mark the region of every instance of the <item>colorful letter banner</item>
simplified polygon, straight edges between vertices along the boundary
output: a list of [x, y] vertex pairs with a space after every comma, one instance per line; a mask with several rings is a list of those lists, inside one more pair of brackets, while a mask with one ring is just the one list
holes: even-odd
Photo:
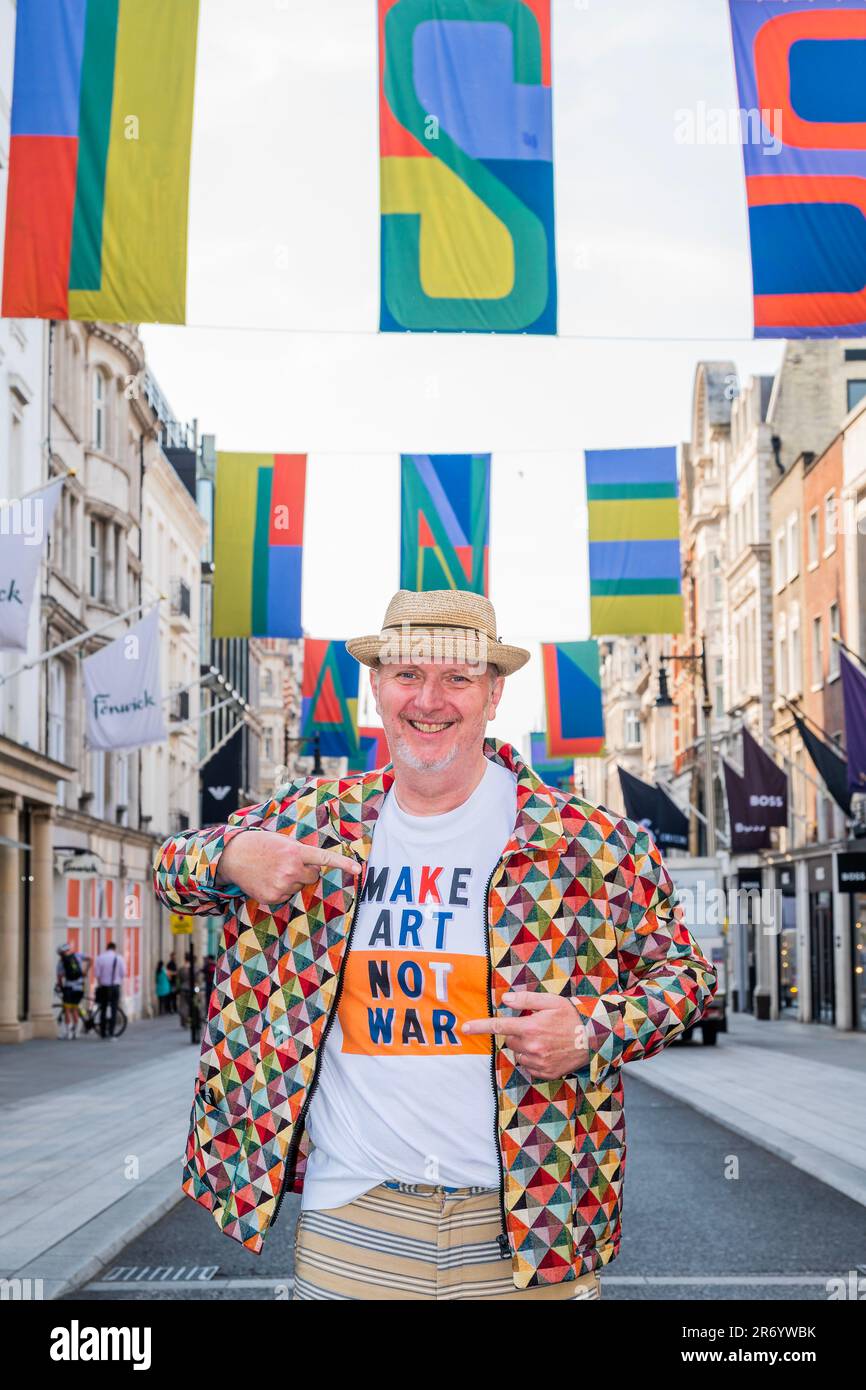
[[574, 790], [574, 759], [570, 758], [553, 759], [549, 754], [547, 748], [547, 734], [543, 731], [530, 732], [530, 764], [533, 770], [546, 785], [568, 790]]
[[730, 0], [750, 230], [756, 337], [810, 338], [866, 335], [866, 87], [863, 76], [866, 63], [866, 13], [861, 0]]
[[482, 455], [401, 455], [401, 587], [414, 591], [449, 588], [487, 595], [490, 512], [490, 454]]
[[667, 447], [587, 451], [585, 456], [589, 531], [590, 632], [598, 635], [668, 633], [681, 633], [683, 625], [676, 448]]
[[598, 754], [604, 745], [604, 730], [598, 643], [591, 641], [542, 644], [548, 752], [552, 757], [578, 757]]
[[555, 333], [557, 300], [554, 236], [550, 0], [378, 0], [380, 87], [381, 304], [379, 325], [382, 332], [421, 331]]
[[301, 637], [301, 604], [306, 455], [288, 454], [218, 453], [215, 490], [213, 637]]
[[391, 758], [386, 736], [383, 727], [363, 726], [358, 729], [360, 755], [356, 758], [349, 757], [347, 773], [364, 773], [376, 770], [390, 763]]
[[319, 734], [319, 751], [323, 757], [348, 757], [354, 767], [359, 763], [358, 701], [359, 695], [360, 666], [345, 648], [344, 642], [305, 638], [302, 689], [301, 738], [311, 740], [302, 749], [306, 756], [313, 752], [313, 736]]
[[188, 193], [198, 13], [197, 0], [18, 0], [11, 130], [2, 313], [11, 317], [183, 323], [185, 319]]

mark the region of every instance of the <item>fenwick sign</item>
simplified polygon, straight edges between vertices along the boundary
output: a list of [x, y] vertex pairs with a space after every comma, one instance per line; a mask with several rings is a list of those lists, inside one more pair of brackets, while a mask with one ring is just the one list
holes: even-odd
[[108, 644], [83, 662], [85, 688], [87, 699], [87, 742], [90, 747], [98, 749], [120, 749], [137, 747], [166, 739], [167, 731], [164, 722], [160, 692], [159, 649], [159, 609], [155, 606], [141, 620], [115, 641]]

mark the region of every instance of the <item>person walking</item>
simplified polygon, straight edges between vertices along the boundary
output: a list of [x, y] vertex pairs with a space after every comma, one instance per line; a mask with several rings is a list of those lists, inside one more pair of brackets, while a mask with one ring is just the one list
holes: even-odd
[[177, 988], [178, 990], [177, 977], [178, 973], [177, 966], [173, 952], [166, 961], [166, 973], [168, 977], [170, 986], [170, 992], [168, 998], [168, 1012], [173, 1014], [177, 1012]]
[[171, 986], [168, 974], [165, 968], [164, 962], [160, 960], [157, 964], [155, 974], [155, 990], [158, 1002], [158, 1014], [161, 1016], [169, 1012], [169, 1000], [171, 992]]
[[71, 944], [67, 942], [60, 946], [57, 952], [58, 958], [56, 976], [57, 987], [61, 994], [63, 1009], [63, 1040], [74, 1040], [77, 1033], [77, 1025], [81, 1016], [80, 1009], [84, 996], [87, 975], [92, 964], [92, 958], [73, 950]]
[[622, 1065], [655, 1055], [701, 1016], [716, 987], [716, 975], [686, 926], [676, 889], [646, 828], [542, 782], [511, 745], [486, 736], [508, 677], [530, 659], [529, 651], [502, 642], [491, 602], [483, 596], [452, 590], [395, 594], [379, 634], [350, 640], [346, 648], [366, 667], [393, 761], [382, 770], [340, 778], [310, 778], [279, 796], [235, 813], [226, 824], [169, 838], [154, 859], [156, 897], [175, 911], [226, 914], [218, 987], [203, 1040], [182, 1177], [183, 1191], [210, 1211], [222, 1231], [258, 1254], [288, 1190], [302, 1195], [295, 1241], [294, 1299], [578, 1300], [600, 1297], [599, 1273], [619, 1253], [625, 1157]]
[[117, 953], [115, 943], [109, 940], [105, 949], [95, 959], [95, 975], [97, 983], [96, 1001], [99, 1006], [99, 1028], [101, 1038], [113, 1038], [116, 1020], [116, 1014], [121, 992], [121, 984], [125, 974], [125, 962]]

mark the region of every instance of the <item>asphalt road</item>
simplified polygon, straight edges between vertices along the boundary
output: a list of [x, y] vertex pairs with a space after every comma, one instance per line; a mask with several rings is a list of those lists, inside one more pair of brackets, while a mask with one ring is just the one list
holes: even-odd
[[[829, 1279], [862, 1280], [866, 1292], [866, 1209], [775, 1156], [640, 1081], [638, 1064], [624, 1071], [628, 1148], [623, 1213], [624, 1238], [620, 1254], [601, 1275], [604, 1300], [758, 1300], [827, 1301]], [[208, 1213], [186, 1198], [142, 1236], [131, 1242], [97, 1279], [68, 1297], [77, 1300], [263, 1300], [291, 1298], [292, 1247], [299, 1197], [287, 1196], [259, 1257], [220, 1234]]]

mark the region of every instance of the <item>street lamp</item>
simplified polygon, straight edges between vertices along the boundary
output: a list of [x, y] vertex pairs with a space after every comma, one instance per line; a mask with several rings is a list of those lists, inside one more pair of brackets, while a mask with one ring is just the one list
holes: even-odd
[[660, 655], [659, 690], [655, 705], [660, 708], [672, 706], [673, 702], [669, 693], [665, 663], [672, 661], [691, 663], [700, 663], [703, 691], [702, 709], [704, 718], [705, 785], [706, 789], [705, 806], [708, 856], [715, 857], [716, 851], [715, 802], [713, 779], [713, 761], [711, 727], [712, 704], [709, 692], [705, 643], [702, 637], [700, 654], [684, 655]]

